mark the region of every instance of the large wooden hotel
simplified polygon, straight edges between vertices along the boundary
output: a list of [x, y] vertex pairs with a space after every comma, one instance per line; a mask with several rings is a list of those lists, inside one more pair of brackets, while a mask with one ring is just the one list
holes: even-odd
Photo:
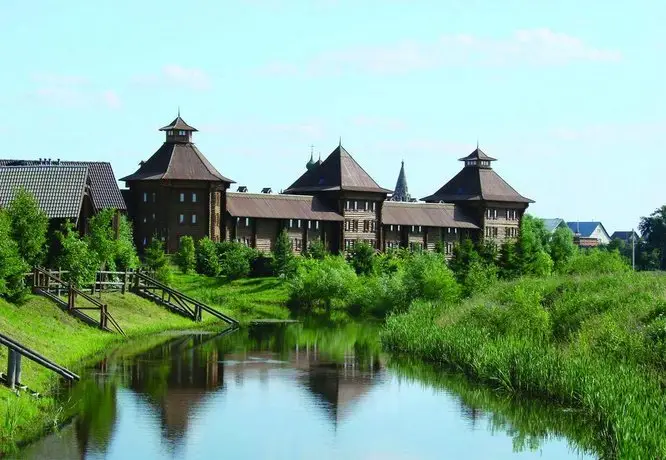
[[531, 200], [521, 195], [499, 176], [491, 166], [495, 160], [478, 148], [460, 160], [464, 164], [459, 173], [419, 203], [409, 196], [403, 163], [394, 191], [381, 187], [340, 143], [323, 161], [310, 159], [304, 172], [280, 194], [266, 188], [260, 193], [248, 193], [245, 187], [231, 187], [235, 182], [221, 173], [206, 158], [192, 140], [196, 130], [179, 116], [161, 130], [166, 134], [165, 142], [131, 174], [121, 178], [127, 188], [120, 193], [110, 163], [39, 160], [0, 160], [0, 206], [7, 205], [18, 188], [23, 187], [33, 192], [53, 221], [68, 219], [75, 222], [84, 233], [88, 217], [101, 209], [112, 207], [128, 214], [133, 223], [136, 244], [140, 251], [155, 237], [162, 239], [169, 253], [177, 251], [181, 236], [189, 235], [197, 239], [207, 236], [216, 241], [227, 240], [238, 241], [263, 251], [270, 251], [282, 229], [287, 230], [294, 252], [299, 253], [315, 240], [322, 240], [333, 253], [345, 252], [358, 240], [367, 242], [378, 250], [402, 247], [419, 247], [432, 251], [440, 241], [449, 255], [455, 243], [466, 237], [476, 240], [491, 240], [499, 244], [518, 235], [520, 221]]

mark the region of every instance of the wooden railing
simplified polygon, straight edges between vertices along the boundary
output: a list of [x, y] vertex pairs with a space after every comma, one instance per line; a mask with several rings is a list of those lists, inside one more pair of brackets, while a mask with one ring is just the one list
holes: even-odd
[[239, 325], [238, 321], [192, 298], [181, 292], [174, 289], [150, 276], [143, 272], [138, 271], [134, 273], [132, 290], [137, 294], [150, 299], [167, 307], [174, 311], [195, 321], [202, 321], [202, 312], [206, 312], [227, 323], [235, 327]]
[[[119, 333], [124, 336], [126, 335], [120, 326], [108, 311], [107, 305], [57, 276], [52, 272], [40, 267], [35, 267], [33, 273], [33, 289], [35, 293], [43, 295], [53, 300], [71, 314], [91, 324], [98, 324], [100, 329], [111, 331], [110, 325]], [[98, 322], [85, 313], [84, 310], [99, 310], [99, 320]], [[83, 298], [92, 306], [77, 306], [77, 298]], [[66, 295], [67, 299], [66, 304], [61, 297]]]
[[16, 385], [21, 385], [21, 358], [23, 356], [44, 367], [58, 374], [69, 381], [79, 380], [79, 376], [65, 368], [53, 362], [36, 352], [22, 345], [4, 334], [0, 334], [0, 345], [8, 347], [8, 360], [7, 373], [5, 377], [5, 383], [9, 388], [14, 389]]

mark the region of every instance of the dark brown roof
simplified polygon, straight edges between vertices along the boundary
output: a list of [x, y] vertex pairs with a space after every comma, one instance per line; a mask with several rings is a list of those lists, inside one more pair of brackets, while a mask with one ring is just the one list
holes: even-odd
[[480, 228], [472, 220], [453, 204], [425, 203], [416, 203], [385, 201], [383, 205], [382, 219], [384, 224], [395, 225], [415, 225], [435, 227], [443, 227], [476, 229]]
[[477, 147], [474, 151], [467, 156], [459, 159], [459, 161], [474, 160], [479, 160], [496, 161], [496, 159], [489, 156], [479, 148]]
[[197, 132], [197, 129], [189, 125], [178, 115], [170, 124], [159, 129], [159, 131], [178, 130]]
[[266, 194], [234, 193], [230, 191], [227, 195], [227, 210], [231, 216], [238, 217], [315, 220], [330, 221], [344, 221], [343, 216], [325, 205], [316, 197], [306, 195]]
[[6, 207], [13, 199], [18, 190], [22, 188], [32, 193], [42, 209], [50, 219], [71, 219], [75, 224], [79, 217], [83, 199], [86, 192], [86, 187], [89, 183], [89, 174], [87, 166], [55, 165], [30, 165], [28, 166], [14, 166], [0, 167], [0, 207]]
[[47, 161], [47, 162], [35, 160], [6, 160], [0, 159], [0, 166], [35, 166], [39, 165], [48, 166], [57, 166], [61, 165], [72, 166], [87, 166], [90, 179], [91, 193], [95, 208], [99, 210], [110, 208], [125, 211], [127, 207], [117, 183], [111, 164], [107, 162], [60, 161]]
[[289, 187], [284, 192], [291, 193], [307, 193], [323, 191], [350, 191], [388, 193], [392, 191], [380, 187], [340, 144], [321, 164], [320, 164], [307, 171]]
[[488, 168], [482, 168], [471, 166], [466, 166], [455, 176], [435, 193], [421, 200], [431, 202], [437, 202], [441, 201], [445, 202], [478, 201], [482, 200], [489, 201], [512, 202], [521, 203], [533, 203], [534, 201], [521, 195], [514, 189], [492, 169]]
[[234, 181], [223, 176], [218, 172], [193, 143], [174, 143], [166, 142], [134, 173], [119, 180], [124, 181], [155, 180], [195, 180], [234, 183]]

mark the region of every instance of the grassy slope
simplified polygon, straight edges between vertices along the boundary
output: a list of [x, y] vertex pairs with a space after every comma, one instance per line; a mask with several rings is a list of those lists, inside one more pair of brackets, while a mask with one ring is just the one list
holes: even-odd
[[[2, 332], [58, 363], [74, 370], [85, 359], [122, 340], [118, 334], [107, 333], [86, 325], [80, 321], [62, 311], [49, 300], [38, 296], [31, 296], [20, 306], [12, 305], [0, 299], [0, 328]], [[17, 396], [4, 387], [0, 387], [0, 450], [5, 452], [13, 448], [13, 444], [34, 438], [51, 425], [59, 423], [62, 410], [51, 397], [45, 397], [38, 400], [24, 393]], [[107, 303], [110, 312], [130, 337], [164, 330], [193, 328], [195, 324], [190, 320], [174, 314], [159, 306], [132, 294], [104, 294], [103, 301]], [[24, 358], [22, 362], [22, 381], [34, 390], [47, 393], [56, 381], [56, 375]], [[0, 366], [5, 365], [7, 352], [6, 347], [0, 347]], [[212, 320], [204, 317], [204, 322]], [[219, 327], [227, 327], [223, 322]]]
[[601, 454], [623, 458], [653, 458], [666, 453], [666, 431], [663, 358], [666, 345], [666, 277], [662, 274], [641, 273], [635, 274], [572, 278], [565, 277], [501, 283], [490, 292], [476, 296], [456, 306], [415, 305], [408, 314], [389, 318], [382, 340], [388, 348], [430, 361], [443, 363], [504, 391], [543, 397], [583, 409], [596, 426], [597, 439], [585, 446], [594, 445]]
[[285, 319], [289, 317], [289, 311], [285, 306], [288, 296], [284, 280], [272, 277], [236, 280], [229, 283], [222, 278], [211, 278], [195, 274], [181, 274], [177, 270], [171, 286], [200, 301], [234, 318], [243, 323], [253, 319]]

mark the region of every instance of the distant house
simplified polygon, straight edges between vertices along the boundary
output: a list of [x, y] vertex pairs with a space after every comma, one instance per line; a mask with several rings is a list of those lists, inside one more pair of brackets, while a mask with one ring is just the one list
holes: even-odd
[[68, 220], [75, 224], [81, 233], [87, 232], [87, 219], [100, 210], [110, 208], [125, 212], [126, 206], [118, 187], [110, 164], [105, 162], [65, 162], [45, 160], [0, 160], [0, 207], [6, 207], [14, 198], [18, 190], [22, 188], [32, 193], [42, 209], [50, 219], [52, 228], [59, 226], [63, 222]]
[[607, 245], [612, 240], [601, 222], [567, 222], [567, 224], [574, 234], [574, 242], [581, 247], [595, 247], [601, 245]]
[[542, 218], [541, 220], [544, 224], [545, 229], [550, 233], [554, 233], [557, 228], [568, 228], [566, 221], [560, 218]]
[[632, 241], [632, 235], [634, 241], [639, 241], [640, 237], [635, 231], [631, 230], [632, 231], [618, 231], [614, 232], [611, 236], [611, 240], [620, 240], [626, 243], [630, 244]]

